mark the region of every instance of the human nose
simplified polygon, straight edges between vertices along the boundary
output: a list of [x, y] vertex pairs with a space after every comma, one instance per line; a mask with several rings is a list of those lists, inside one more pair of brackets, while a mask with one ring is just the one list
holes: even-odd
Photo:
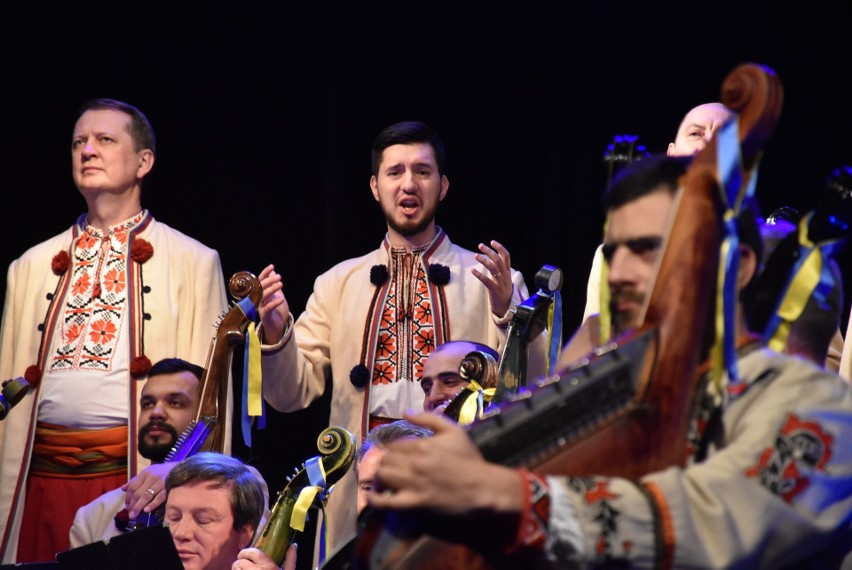
[[168, 523], [169, 529], [175, 542], [188, 541], [191, 537], [191, 522], [185, 517], [177, 521]]
[[165, 419], [167, 414], [166, 415], [165, 406], [161, 402], [157, 402], [151, 409], [150, 418], [153, 419]]
[[85, 159], [90, 158], [96, 155], [97, 153], [96, 149], [92, 143], [91, 139], [85, 141], [85, 142], [82, 146], [81, 152], [81, 156]]
[[403, 191], [407, 192], [411, 192], [415, 190], [417, 186], [413, 171], [407, 169], [403, 174], [400, 181], [400, 187]]
[[608, 277], [609, 284], [616, 284], [623, 283], [630, 280], [632, 262], [631, 260], [632, 254], [627, 247], [620, 246], [615, 249], [609, 262]]

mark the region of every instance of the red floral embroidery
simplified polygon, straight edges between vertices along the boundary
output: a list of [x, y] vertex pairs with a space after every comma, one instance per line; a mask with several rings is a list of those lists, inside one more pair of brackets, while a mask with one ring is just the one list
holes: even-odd
[[84, 249], [90, 249], [96, 246], [98, 239], [94, 236], [87, 233], [82, 233], [79, 237], [77, 241], [77, 247]]
[[431, 306], [428, 302], [424, 302], [424, 303], [417, 305], [414, 310], [414, 320], [422, 325], [425, 324], [432, 324], [432, 315]]
[[77, 324], [73, 324], [67, 328], [65, 332], [65, 342], [69, 343], [73, 342], [79, 337], [83, 330], [82, 326]]
[[380, 326], [384, 329], [390, 328], [395, 322], [394, 317], [394, 312], [392, 307], [388, 307], [386, 306], [382, 313]]
[[76, 296], [81, 294], [88, 290], [91, 284], [89, 274], [83, 274], [76, 280], [72, 286], [72, 294]]
[[434, 329], [428, 328], [430, 329], [422, 329], [417, 332], [414, 337], [415, 350], [426, 352], [426, 354], [431, 353], [434, 348]]
[[418, 295], [423, 296], [428, 295], [428, 285], [426, 281], [422, 279], [422, 272], [418, 272], [418, 281], [416, 287], [416, 291]]
[[61, 275], [65, 273], [70, 266], [70, 257], [67, 251], [61, 251], [53, 257], [51, 264], [51, 269], [55, 275]]
[[127, 232], [126, 228], [122, 228], [117, 230], [113, 233], [113, 237], [120, 243], [122, 244], [126, 243], [127, 239]]
[[119, 294], [125, 289], [125, 275], [123, 271], [119, 271], [115, 269], [110, 269], [104, 277], [103, 281], [104, 285], [108, 292]]
[[377, 342], [377, 358], [386, 358], [391, 357], [395, 350], [395, 338], [387, 333], [382, 333]]
[[373, 384], [391, 384], [394, 376], [394, 368], [392, 364], [388, 362], [377, 363], [374, 369], [373, 378]]
[[114, 339], [117, 331], [117, 328], [114, 323], [106, 320], [101, 320], [96, 322], [92, 323], [90, 335], [92, 341], [101, 344], [105, 344]]
[[131, 374], [134, 378], [138, 378], [146, 375], [150, 369], [152, 365], [151, 361], [147, 357], [143, 355], [134, 358], [131, 363], [130, 370]]
[[130, 256], [132, 260], [139, 264], [143, 264], [151, 258], [153, 254], [153, 246], [145, 240], [140, 238], [134, 237], [130, 246], [131, 252]]
[[36, 387], [40, 383], [42, 376], [42, 372], [40, 368], [35, 365], [31, 365], [25, 370], [24, 378], [32, 387]]

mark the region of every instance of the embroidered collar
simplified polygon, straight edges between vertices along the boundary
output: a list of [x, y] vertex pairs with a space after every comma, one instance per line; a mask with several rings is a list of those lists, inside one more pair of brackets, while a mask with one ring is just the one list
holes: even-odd
[[[139, 213], [124, 221], [109, 227], [107, 232], [109, 236], [113, 236], [121, 234], [125, 234], [137, 226], [147, 218], [149, 214], [147, 210], [143, 209]], [[105, 236], [103, 231], [91, 225], [86, 214], [83, 214], [78, 222], [82, 231], [97, 239], [103, 239]]]
[[[440, 226], [436, 226], [436, 233], [432, 240], [425, 244], [412, 248], [412, 253], [416, 253], [421, 255], [425, 254], [429, 254], [436, 249], [446, 235]], [[388, 235], [386, 233], [383, 243], [389, 254], [392, 255], [405, 250], [404, 246], [395, 247], [391, 245]]]

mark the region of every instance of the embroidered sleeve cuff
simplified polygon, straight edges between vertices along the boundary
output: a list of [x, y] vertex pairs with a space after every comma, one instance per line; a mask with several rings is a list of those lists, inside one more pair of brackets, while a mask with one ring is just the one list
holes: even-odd
[[261, 342], [261, 350], [264, 352], [277, 352], [287, 344], [291, 340], [294, 321], [293, 313], [290, 313], [282, 335], [278, 342], [273, 344], [266, 344], [264, 339], [262, 323], [258, 328], [257, 333]]
[[518, 530], [514, 544], [506, 550], [509, 554], [524, 550], [543, 550], [547, 539], [547, 526], [550, 515], [550, 498], [549, 489], [544, 479], [522, 468], [519, 472], [522, 478], [524, 487], [524, 504], [519, 523]]

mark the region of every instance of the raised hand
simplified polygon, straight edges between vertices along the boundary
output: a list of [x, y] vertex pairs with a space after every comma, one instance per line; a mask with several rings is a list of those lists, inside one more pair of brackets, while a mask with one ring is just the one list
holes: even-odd
[[260, 304], [259, 311], [263, 329], [263, 339], [266, 343], [273, 344], [277, 343], [283, 335], [290, 316], [289, 305], [283, 292], [283, 284], [280, 274], [276, 273], [274, 265], [270, 264], [263, 269], [258, 277], [263, 290], [263, 296]]
[[475, 268], [471, 270], [472, 274], [483, 283], [488, 290], [492, 311], [497, 317], [503, 317], [510, 308], [514, 285], [512, 281], [510, 255], [507, 249], [497, 241], [492, 240], [489, 247], [481, 242], [478, 248], [481, 253], [474, 254], [475, 259], [487, 269], [489, 273], [484, 273]]

